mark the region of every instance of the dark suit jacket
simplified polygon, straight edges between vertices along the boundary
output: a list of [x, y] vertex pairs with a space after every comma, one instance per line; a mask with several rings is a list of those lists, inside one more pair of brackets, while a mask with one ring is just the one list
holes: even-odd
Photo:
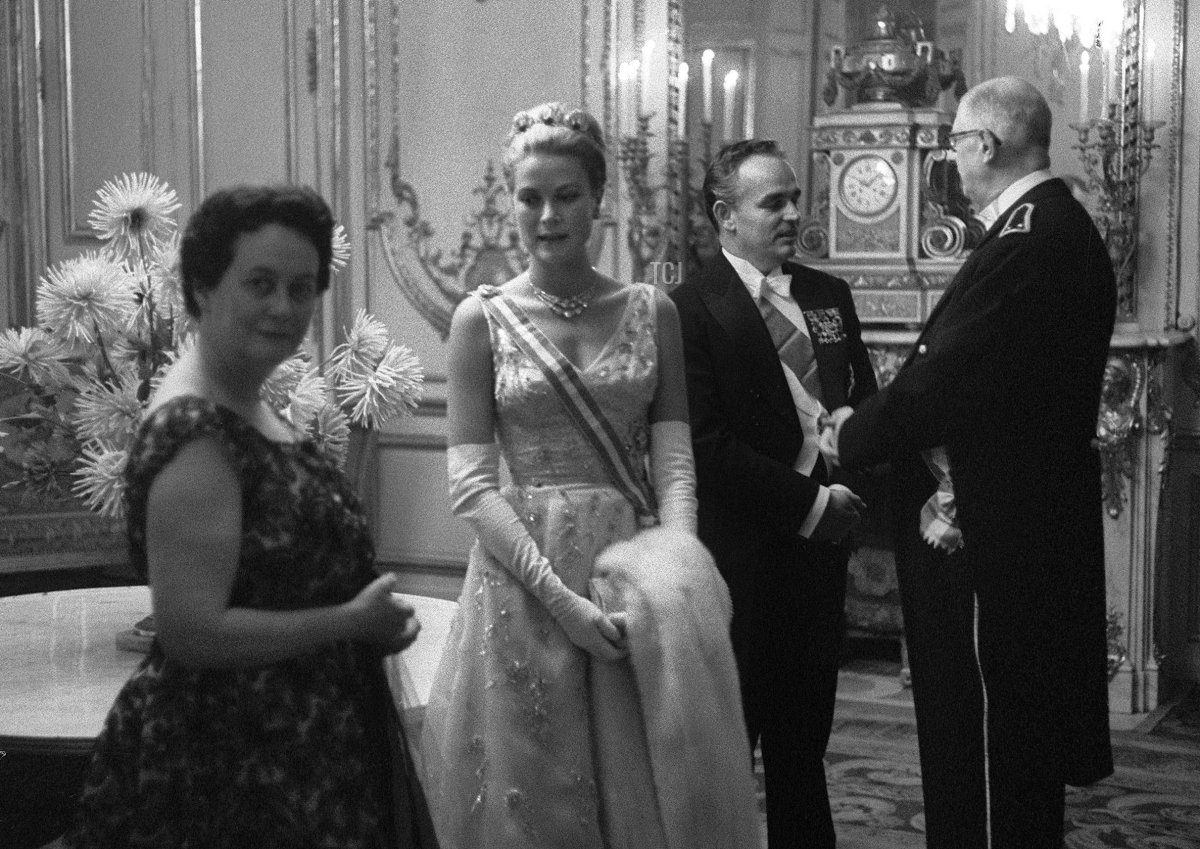
[[1092, 441], [1115, 312], [1115, 282], [1111, 262], [1094, 223], [1063, 182], [1054, 178], [1031, 189], [987, 231], [934, 310], [908, 359], [892, 383], [858, 407], [839, 433], [841, 463], [851, 468], [891, 460], [896, 483], [897, 552], [921, 556], [917, 513], [935, 485], [918, 452], [937, 446], [947, 447], [964, 545], [962, 554], [973, 590], [982, 601], [1008, 610], [1012, 625], [1042, 649], [1021, 677], [1028, 691], [1016, 695], [1013, 703], [1046, 707], [1033, 721], [1059, 728], [1050, 752], [1027, 752], [1069, 783], [1086, 783], [1112, 771], [1108, 753], [1103, 537], [1100, 466]]
[[[756, 304], [722, 253], [715, 260], [670, 294], [679, 309], [685, 354], [691, 422], [698, 482], [699, 533], [731, 588], [736, 610], [740, 586], [765, 568], [794, 569], [804, 540], [796, 535], [818, 494], [818, 481], [794, 471], [793, 465], [803, 443], [803, 433], [778, 355]], [[836, 277], [789, 262], [782, 269], [792, 276], [792, 294], [805, 314], [814, 347], [825, 406], [830, 409], [856, 404], [876, 390], [876, 381], [847, 284]]]

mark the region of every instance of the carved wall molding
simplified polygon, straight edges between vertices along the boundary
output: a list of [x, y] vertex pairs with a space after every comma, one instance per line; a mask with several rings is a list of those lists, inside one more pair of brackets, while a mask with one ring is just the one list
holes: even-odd
[[912, 125], [899, 123], [894, 125], [844, 126], [820, 128], [812, 132], [813, 147], [853, 147], [874, 148], [883, 145], [906, 147], [936, 147], [939, 143], [939, 137], [936, 129], [925, 127], [918, 127], [915, 133]]
[[1126, 501], [1125, 484], [1134, 478], [1137, 445], [1136, 440], [1143, 426], [1141, 407], [1151, 365], [1137, 355], [1128, 352], [1110, 355], [1105, 371], [1101, 403], [1096, 429], [1096, 438], [1102, 461], [1102, 498], [1107, 514], [1114, 519], [1120, 516]]
[[922, 300], [921, 293], [916, 291], [896, 291], [892, 292], [872, 290], [873, 291], [857, 291], [853, 293], [856, 311], [861, 321], [911, 324], [922, 320]]
[[526, 255], [504, 200], [508, 192], [495, 173], [494, 162], [488, 160], [480, 182], [472, 192], [480, 201], [480, 208], [470, 213], [455, 252], [447, 254], [437, 243], [437, 232], [421, 214], [420, 202], [415, 187], [400, 178], [396, 143], [384, 163], [391, 176], [390, 183], [395, 209], [376, 210], [368, 221], [368, 228], [379, 235], [388, 268], [401, 291], [432, 327], [446, 339], [453, 310], [463, 298], [481, 284], [500, 285], [524, 269]]
[[949, 270], [944, 272], [919, 270], [913, 271], [903, 271], [893, 268], [881, 270], [877, 272], [868, 270], [855, 273], [848, 272], [838, 275], [847, 281], [852, 289], [909, 289], [932, 290], [947, 288], [955, 273]]
[[1180, 348], [1184, 366], [1194, 358], [1190, 337], [1174, 333], [1140, 335], [1115, 341], [1106, 366], [1095, 440], [1102, 459], [1102, 492], [1106, 513], [1113, 519], [1120, 517], [1128, 501], [1126, 485], [1137, 478], [1139, 464], [1149, 448], [1145, 437], [1157, 437], [1160, 443], [1156, 452], [1159, 456], [1155, 473], [1160, 483], [1166, 476], [1171, 434], [1172, 409], [1164, 391], [1162, 369], [1172, 348]]
[[[1183, 145], [1180, 139], [1180, 129], [1183, 125], [1184, 97], [1178, 96], [1169, 98], [1170, 108], [1166, 129], [1167, 177], [1166, 273], [1164, 277], [1164, 328], [1192, 331], [1196, 322], [1196, 316], [1181, 313], [1180, 288], [1181, 284], [1180, 263], [1179, 226], [1182, 197], [1180, 182], [1183, 165]], [[1184, 92], [1185, 0], [1174, 0], [1172, 24], [1170, 84], [1168, 90], [1174, 92]]]

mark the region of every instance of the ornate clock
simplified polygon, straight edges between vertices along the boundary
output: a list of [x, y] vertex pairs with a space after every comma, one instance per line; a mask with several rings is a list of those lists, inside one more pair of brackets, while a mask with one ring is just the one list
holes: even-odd
[[841, 173], [838, 189], [842, 206], [850, 215], [874, 218], [890, 209], [898, 193], [898, 179], [895, 169], [881, 156], [870, 154], [856, 157], [848, 163]]
[[953, 171], [942, 143], [953, 116], [931, 107], [910, 107], [896, 103], [867, 103], [815, 117], [811, 137], [813, 161], [813, 213], [801, 228], [800, 247], [804, 262], [850, 281], [860, 319], [867, 326], [917, 326], [923, 322], [964, 257], [972, 233], [953, 187]]

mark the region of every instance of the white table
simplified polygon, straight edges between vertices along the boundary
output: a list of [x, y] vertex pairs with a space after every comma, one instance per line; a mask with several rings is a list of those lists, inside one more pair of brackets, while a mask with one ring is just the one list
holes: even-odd
[[[115, 637], [150, 612], [149, 588], [142, 586], [96, 588], [0, 597], [0, 750], [40, 753], [89, 752], [118, 691], [145, 655], [116, 648]], [[407, 670], [405, 723], [411, 730], [419, 726], [437, 663], [457, 604], [439, 599], [404, 594], [400, 597], [414, 605], [423, 627], [419, 639], [403, 656]], [[398, 680], [394, 664], [389, 664], [389, 679]]]

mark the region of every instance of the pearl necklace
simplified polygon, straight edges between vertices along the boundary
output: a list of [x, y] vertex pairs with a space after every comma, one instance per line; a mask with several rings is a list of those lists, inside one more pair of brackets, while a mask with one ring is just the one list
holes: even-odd
[[596, 292], [597, 286], [595, 282], [582, 292], [576, 295], [564, 297], [554, 295], [538, 287], [531, 282], [530, 284], [536, 297], [544, 303], [551, 311], [567, 320], [573, 320], [583, 313], [589, 305]]

